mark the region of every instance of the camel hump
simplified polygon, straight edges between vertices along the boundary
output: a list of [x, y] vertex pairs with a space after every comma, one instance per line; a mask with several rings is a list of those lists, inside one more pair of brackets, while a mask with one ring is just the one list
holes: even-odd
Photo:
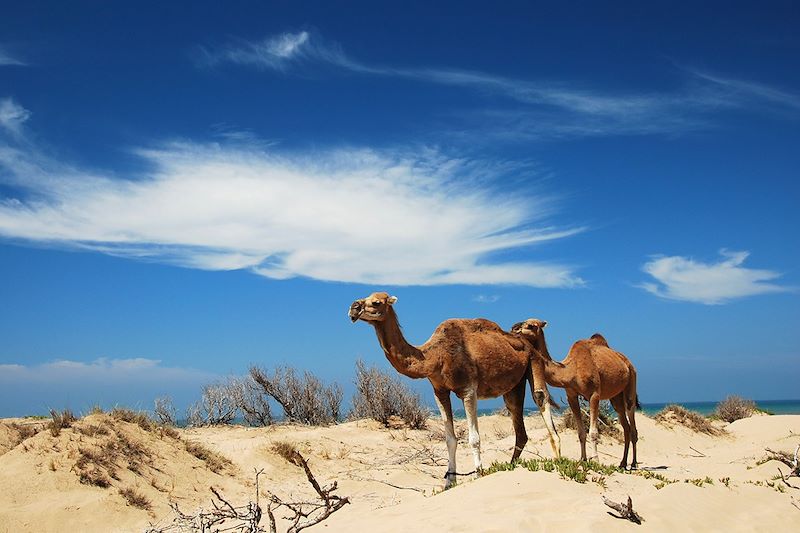
[[600, 344], [604, 346], [609, 347], [609, 345], [606, 339], [601, 334], [597, 333], [594, 333], [590, 338], [590, 340], [593, 340], [596, 344]]

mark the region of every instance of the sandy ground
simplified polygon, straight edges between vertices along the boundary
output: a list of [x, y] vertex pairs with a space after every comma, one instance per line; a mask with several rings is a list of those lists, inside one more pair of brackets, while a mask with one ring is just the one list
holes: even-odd
[[[562, 478], [555, 472], [517, 470], [461, 479], [455, 488], [442, 492], [447, 455], [438, 420], [431, 419], [428, 430], [386, 429], [366, 419], [324, 428], [277, 426], [266, 428], [223, 427], [181, 430], [178, 439], [103, 415], [92, 415], [54, 436], [47, 429], [18, 443], [18, 424], [37, 424], [28, 420], [0, 421], [0, 532], [80, 531], [84, 532], [143, 531], [152, 524], [168, 526], [174, 515], [168, 503], [177, 502], [184, 513], [210, 507], [212, 485], [237, 506], [255, 498], [254, 469], [264, 469], [261, 481], [262, 504], [268, 491], [296, 501], [312, 499], [313, 492], [301, 468], [287, 462], [272, 449], [276, 442], [290, 442], [304, 455], [320, 483], [339, 482], [338, 494], [349, 497], [351, 503], [314, 528], [329, 531], [617, 531], [621, 529], [704, 531], [753, 531], [800, 530], [800, 489], [788, 487], [777, 477], [779, 468], [788, 469], [776, 460], [758, 464], [765, 456], [764, 447], [791, 452], [800, 444], [800, 416], [757, 416], [726, 425], [728, 436], [712, 437], [681, 427], [666, 427], [640, 414], [638, 418], [640, 466], [676, 482], [668, 484], [647, 475], [617, 472], [606, 476], [591, 473], [585, 484]], [[514, 440], [509, 419], [495, 414], [480, 419], [484, 466], [509, 459]], [[530, 439], [522, 458], [551, 457], [546, 431], [538, 415], [526, 419]], [[646, 521], [640, 526], [612, 517], [601, 496], [622, 502], [630, 494], [636, 510]], [[198, 442], [233, 462], [214, 473], [207, 462], [186, 451], [185, 442]], [[602, 463], [618, 464], [623, 446], [610, 437], [604, 437], [599, 447]], [[575, 431], [560, 430], [563, 455], [577, 459], [579, 448]], [[131, 487], [149, 502], [150, 509], [133, 508], [119, 492]], [[462, 438], [458, 450], [459, 472], [472, 471], [471, 451]], [[87, 472], [106, 476], [107, 488], [80, 482]], [[112, 456], [105, 466], [94, 465], [86, 456], [102, 461], [93, 450]], [[279, 532], [289, 526], [278, 514]], [[710, 478], [700, 486], [685, 481]], [[789, 479], [790, 484], [800, 488], [800, 478]]]

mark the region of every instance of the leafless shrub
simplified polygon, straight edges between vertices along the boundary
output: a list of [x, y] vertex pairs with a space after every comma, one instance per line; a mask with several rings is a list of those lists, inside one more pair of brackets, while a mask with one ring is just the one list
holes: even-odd
[[250, 370], [251, 379], [260, 387], [260, 392], [274, 399], [282, 408], [287, 421], [313, 425], [325, 425], [337, 422], [340, 417], [340, 411], [342, 399], [342, 391], [340, 386], [335, 383], [329, 386], [324, 385], [313, 373], [305, 371], [302, 377], [297, 376], [294, 369], [290, 367], [277, 367], [271, 374], [260, 368], [253, 366]]
[[126, 487], [119, 490], [120, 495], [124, 497], [128, 504], [139, 509], [150, 510], [151, 508], [151, 502], [144, 494], [132, 487]]
[[257, 384], [250, 375], [239, 378], [232, 378], [228, 384], [230, 393], [235, 404], [241, 413], [246, 423], [251, 426], [267, 426], [272, 424], [273, 420], [270, 405], [266, 396], [262, 393], [258, 384]]
[[55, 438], [60, 435], [61, 429], [69, 428], [76, 419], [71, 410], [65, 409], [60, 412], [50, 409], [51, 420], [47, 427]]
[[156, 421], [162, 426], [174, 427], [176, 424], [176, 411], [171, 396], [164, 396], [154, 399], [154, 409], [153, 413]]
[[[615, 425], [616, 419], [616, 415], [609, 401], [604, 400], [599, 403], [598, 420], [598, 430], [601, 435], [606, 435], [621, 441], [623, 437], [622, 431]], [[577, 425], [571, 409], [566, 409], [562, 417], [562, 427], [570, 429], [577, 430]], [[580, 398], [582, 421], [584, 428], [588, 431], [590, 422], [588, 402], [584, 399]]]
[[695, 431], [714, 436], [718, 436], [727, 433], [722, 429], [717, 427], [707, 418], [697, 412], [691, 411], [680, 405], [672, 404], [667, 406], [654, 416], [654, 420], [658, 423], [664, 424], [677, 423]]
[[189, 425], [196, 426], [203, 426], [229, 424], [235, 419], [238, 407], [235, 400], [233, 377], [225, 382], [217, 382], [204, 385], [201, 400], [189, 408], [187, 418]]
[[227, 458], [220, 454], [215, 452], [199, 442], [193, 441], [185, 441], [185, 448], [188, 452], [204, 462], [211, 471], [217, 473], [221, 473], [227, 468], [232, 466], [232, 462]]
[[430, 413], [421, 403], [420, 397], [412, 391], [402, 382], [394, 376], [382, 371], [376, 367], [367, 367], [363, 361], [359, 359], [356, 363], [356, 375], [355, 379], [356, 391], [353, 398], [353, 405], [350, 418], [371, 418], [388, 427], [392, 417], [397, 416], [401, 418], [409, 428], [421, 429], [426, 427]]
[[14, 422], [6, 424], [14, 433], [11, 440], [11, 448], [12, 448], [31, 437], [35, 436], [41, 429], [41, 425], [31, 424], [21, 424]]
[[730, 423], [740, 419], [746, 418], [752, 416], [756, 409], [756, 405], [754, 401], [734, 395], [730, 395], [721, 402], [717, 404], [715, 412], [716, 416], [725, 421]]
[[298, 452], [296, 448], [293, 444], [286, 441], [277, 441], [272, 446], [272, 450], [277, 454], [284, 458], [288, 462], [295, 464], [295, 456]]
[[79, 424], [81, 425], [76, 425], [74, 429], [80, 433], [89, 437], [104, 436], [109, 434], [109, 430], [106, 426], [99, 424]]

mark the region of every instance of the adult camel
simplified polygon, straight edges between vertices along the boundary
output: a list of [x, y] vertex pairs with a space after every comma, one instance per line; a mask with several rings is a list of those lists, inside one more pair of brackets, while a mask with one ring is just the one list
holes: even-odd
[[441, 323], [427, 342], [417, 347], [410, 344], [404, 338], [393, 306], [398, 299], [385, 292], [375, 292], [365, 298], [354, 301], [349, 310], [349, 316], [353, 323], [361, 319], [374, 327], [380, 344], [391, 365], [400, 373], [413, 379], [427, 378], [432, 384], [437, 405], [444, 421], [445, 435], [449, 458], [445, 488], [450, 487], [455, 482], [457, 441], [454, 430], [450, 392], [455, 393], [463, 402], [469, 429], [469, 443], [472, 449], [476, 474], [481, 472], [480, 443], [477, 416], [477, 400], [502, 396], [511, 416], [516, 437], [512, 460], [517, 459], [528, 439], [523, 422], [523, 407], [526, 381], [530, 380], [534, 397], [550, 434], [550, 441], [555, 457], [560, 456], [560, 441], [554, 425], [550, 408], [550, 396], [542, 375], [534, 375], [530, 363], [533, 351], [529, 343], [501, 329], [497, 324], [485, 319], [450, 319]]
[[596, 332], [591, 338], [577, 341], [572, 346], [566, 358], [560, 363], [553, 361], [547, 348], [544, 331], [547, 321], [535, 319], [530, 319], [513, 325], [511, 331], [528, 340], [535, 349], [533, 363], [534, 369], [539, 368], [547, 384], [565, 389], [570, 407], [577, 425], [581, 448], [581, 460], [586, 460], [586, 432], [581, 415], [578, 394], [589, 400], [590, 422], [589, 435], [593, 449], [593, 458], [597, 458], [599, 402], [608, 398], [616, 411], [624, 432], [624, 451], [620, 466], [625, 469], [630, 445], [632, 442], [632, 457], [631, 468], [636, 468], [638, 434], [635, 421], [635, 410], [639, 407], [637, 391], [637, 373], [631, 362], [622, 354], [610, 348], [605, 338]]

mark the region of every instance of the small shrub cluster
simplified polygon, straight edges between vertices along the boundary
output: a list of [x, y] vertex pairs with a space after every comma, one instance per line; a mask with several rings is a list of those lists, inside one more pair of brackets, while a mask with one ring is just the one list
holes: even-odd
[[340, 412], [343, 395], [341, 387], [337, 384], [326, 385], [311, 372], [305, 371], [302, 376], [298, 376], [292, 367], [278, 367], [271, 373], [255, 366], [250, 368], [250, 376], [255, 384], [259, 387], [258, 392], [273, 399], [281, 406], [287, 421], [311, 425], [325, 425], [335, 423], [340, 419]]
[[717, 427], [707, 418], [697, 412], [691, 411], [680, 405], [672, 404], [667, 406], [654, 416], [656, 422], [663, 424], [677, 423], [694, 431], [714, 436], [722, 435], [726, 433], [723, 429]]
[[580, 461], [563, 457], [556, 459], [539, 459], [535, 458], [510, 462], [496, 462], [483, 471], [483, 476], [500, 471], [510, 471], [520, 466], [531, 471], [539, 471], [556, 472], [564, 479], [570, 479], [579, 483], [585, 483], [588, 479], [603, 484], [605, 479], [601, 477], [594, 477], [590, 478], [589, 473], [593, 472], [605, 476], [622, 471], [618, 468], [613, 466], [605, 465], [595, 461]]
[[756, 405], [754, 401], [733, 395], [726, 398], [716, 406], [715, 415], [722, 420], [730, 423], [740, 419], [751, 417], [756, 410]]
[[396, 377], [383, 372], [375, 367], [367, 367], [361, 359], [356, 362], [356, 376], [355, 380], [356, 392], [353, 398], [353, 405], [350, 418], [371, 418], [388, 427], [392, 417], [399, 417], [409, 427], [413, 429], [421, 429], [426, 427], [428, 418], [430, 413], [421, 403], [420, 397], [412, 391]]
[[191, 454], [205, 463], [210, 470], [215, 473], [221, 473], [227, 468], [232, 466], [232, 462], [221, 454], [215, 452], [199, 442], [193, 441], [185, 441], [185, 449]]
[[137, 424], [142, 429], [149, 432], [154, 431], [156, 425], [150, 417], [147, 412], [141, 411], [136, 411], [126, 408], [116, 407], [110, 412], [110, 416], [114, 419], [120, 421]]
[[230, 424], [235, 419], [238, 409], [233, 391], [235, 387], [235, 380], [232, 378], [226, 382], [217, 382], [205, 385], [202, 392], [201, 400], [189, 408], [187, 419], [189, 425], [198, 426]]
[[[601, 435], [609, 436], [618, 440], [622, 440], [623, 434], [620, 428], [615, 425], [616, 419], [616, 415], [609, 401], [604, 400], [600, 402], [598, 416], [598, 430]], [[567, 408], [564, 412], [561, 424], [563, 428], [577, 430], [577, 425], [571, 409]], [[583, 424], [588, 433], [589, 427], [589, 407], [588, 403], [584, 398], [580, 397], [580, 404]]]
[[55, 437], [59, 436], [62, 429], [69, 428], [76, 419], [72, 412], [68, 409], [65, 409], [60, 412], [50, 409], [51, 420], [48, 425], [51, 435]]
[[119, 490], [119, 494], [132, 506], [140, 509], [147, 510], [151, 510], [151, 502], [144, 494], [132, 487], [126, 487]]

